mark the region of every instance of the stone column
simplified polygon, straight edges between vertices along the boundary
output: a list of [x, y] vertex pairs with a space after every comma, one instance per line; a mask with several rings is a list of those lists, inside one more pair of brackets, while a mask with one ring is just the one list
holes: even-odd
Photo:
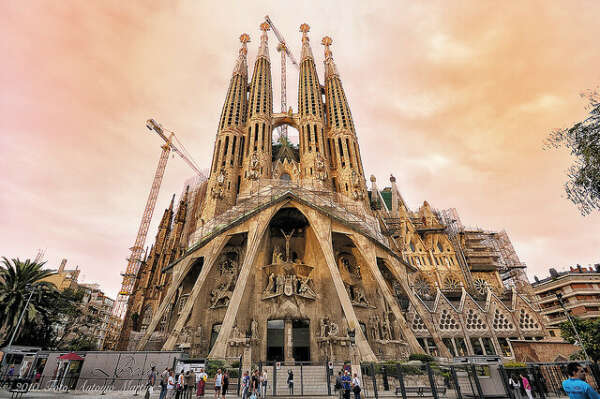
[[219, 333], [215, 343], [208, 357], [209, 358], [226, 358], [227, 341], [231, 334], [236, 318], [239, 306], [243, 298], [244, 292], [247, 285], [249, 276], [266, 229], [272, 217], [281, 207], [285, 203], [281, 203], [265, 210], [249, 221], [247, 248], [239, 275]]
[[293, 324], [291, 319], [285, 319], [284, 322], [284, 359], [285, 363], [294, 361], [293, 354], [293, 328], [292, 324]]

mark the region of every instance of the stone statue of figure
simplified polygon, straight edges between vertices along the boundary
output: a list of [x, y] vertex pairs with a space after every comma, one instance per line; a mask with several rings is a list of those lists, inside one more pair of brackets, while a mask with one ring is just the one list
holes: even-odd
[[237, 325], [238, 324], [234, 325], [232, 332], [232, 338], [242, 338], [242, 334]]
[[312, 288], [310, 287], [309, 282], [311, 280], [310, 277], [306, 277], [305, 279], [301, 279], [299, 294], [303, 295], [308, 296], [316, 297], [316, 294]]
[[320, 336], [322, 337], [326, 337], [327, 335], [327, 331], [328, 323], [326, 318], [322, 318], [320, 321]]
[[258, 324], [256, 320], [252, 319], [250, 327], [251, 327], [251, 337], [254, 339], [259, 339], [258, 326]]
[[269, 294], [273, 293], [275, 284], [275, 277], [274, 273], [270, 273], [268, 283], [266, 288], [265, 289], [264, 293]]
[[355, 302], [368, 305], [364, 291], [361, 287], [355, 287], [354, 291], [355, 295]]
[[339, 328], [336, 322], [331, 322], [329, 326], [329, 333], [328, 335], [332, 337], [335, 337], [339, 335]]
[[285, 283], [285, 277], [283, 274], [279, 274], [275, 276], [276, 286], [276, 293], [281, 294], [283, 291]]
[[290, 278], [293, 292], [295, 295], [298, 291], [297, 292], [298, 286], [298, 279], [296, 275], [294, 274], [290, 276]]
[[286, 256], [285, 261], [288, 262], [290, 261], [290, 241], [292, 236], [295, 231], [295, 229], [291, 229], [293, 230], [288, 234], [287, 234], [282, 230], [284, 229], [280, 229], [280, 230], [284, 237], [286, 242], [285, 246], [286, 250], [285, 254]]
[[388, 320], [384, 318], [383, 322], [382, 323], [382, 339], [385, 340], [390, 340], [391, 338], [389, 332], [389, 325]]
[[278, 247], [276, 247], [273, 249], [272, 260], [272, 264], [277, 264], [282, 263], [282, 255]]

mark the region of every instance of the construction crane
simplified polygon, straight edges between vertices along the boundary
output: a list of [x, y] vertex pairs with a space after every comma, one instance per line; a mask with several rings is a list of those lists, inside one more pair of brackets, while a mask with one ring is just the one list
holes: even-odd
[[[284, 38], [283, 37], [274, 25], [271, 19], [267, 16], [269, 15], [265, 16], [265, 20], [269, 25], [273, 31], [279, 42], [277, 49], [281, 54], [281, 113], [287, 113], [286, 76], [286, 55], [289, 57], [291, 62], [299, 69], [299, 66], [290, 50], [289, 50]], [[287, 140], [287, 125], [283, 124], [280, 128], [280, 136], [284, 136]]]
[[[177, 139], [174, 132], [165, 129], [153, 119], [148, 119], [145, 126], [150, 130], [155, 132], [166, 142], [161, 146], [162, 151], [154, 177], [151, 189], [146, 204], [134, 245], [130, 248], [131, 252], [131, 256], [127, 259], [127, 264], [126, 271], [120, 275], [123, 275], [122, 285], [113, 309], [113, 314], [122, 319], [126, 313], [128, 300], [133, 290], [140, 264], [142, 260], [147, 233], [149, 228], [163, 177], [170, 152], [172, 151], [181, 157], [202, 179], [207, 179], [204, 175], [196, 166], [183, 146]], [[172, 143], [175, 139], [178, 142], [179, 148]], [[167, 132], [168, 136], [164, 133]]]

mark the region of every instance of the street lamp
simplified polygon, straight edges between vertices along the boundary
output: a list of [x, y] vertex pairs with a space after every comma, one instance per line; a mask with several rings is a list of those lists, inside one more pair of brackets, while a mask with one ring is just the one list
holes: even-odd
[[591, 363], [590, 362], [585, 346], [584, 342], [581, 338], [573, 321], [568, 311], [565, 306], [563, 299], [563, 295], [559, 292], [555, 294], [555, 295], [567, 318], [572, 327], [584, 353], [585, 359], [587, 364]]
[[28, 298], [26, 304], [21, 313], [16, 326], [6, 348], [6, 352], [2, 360], [2, 365], [6, 365], [6, 359], [9, 352], [19, 329], [21, 323], [25, 313], [28, 307], [36, 287], [29, 284], [25, 287], [27, 291], [31, 291]]

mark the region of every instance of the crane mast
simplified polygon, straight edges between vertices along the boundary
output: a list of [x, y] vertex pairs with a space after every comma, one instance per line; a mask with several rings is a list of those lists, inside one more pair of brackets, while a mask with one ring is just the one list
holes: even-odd
[[[281, 54], [281, 112], [286, 114], [287, 110], [287, 104], [286, 69], [286, 54], [292, 63], [298, 67], [298, 64], [290, 50], [288, 48], [284, 38], [283, 37], [274, 25], [272, 21], [269, 16], [265, 16], [265, 20], [269, 25], [273, 31], [279, 42], [277, 49]], [[280, 128], [280, 136], [287, 138], [287, 125], [283, 124]]]
[[169, 132], [169, 136], [167, 137], [162, 126], [153, 119], [149, 119], [146, 123], [147, 128], [156, 132], [166, 143], [161, 146], [162, 150], [154, 177], [153, 181], [133, 247], [130, 248], [131, 252], [131, 256], [127, 259], [127, 267], [123, 275], [122, 285], [113, 309], [113, 314], [122, 319], [126, 313], [128, 300], [134, 288], [135, 282], [143, 256], [144, 246], [164, 174], [169, 155], [171, 150], [180, 156], [195, 172], [201, 176], [203, 175], [190, 159], [172, 143], [175, 136], [173, 132]]

